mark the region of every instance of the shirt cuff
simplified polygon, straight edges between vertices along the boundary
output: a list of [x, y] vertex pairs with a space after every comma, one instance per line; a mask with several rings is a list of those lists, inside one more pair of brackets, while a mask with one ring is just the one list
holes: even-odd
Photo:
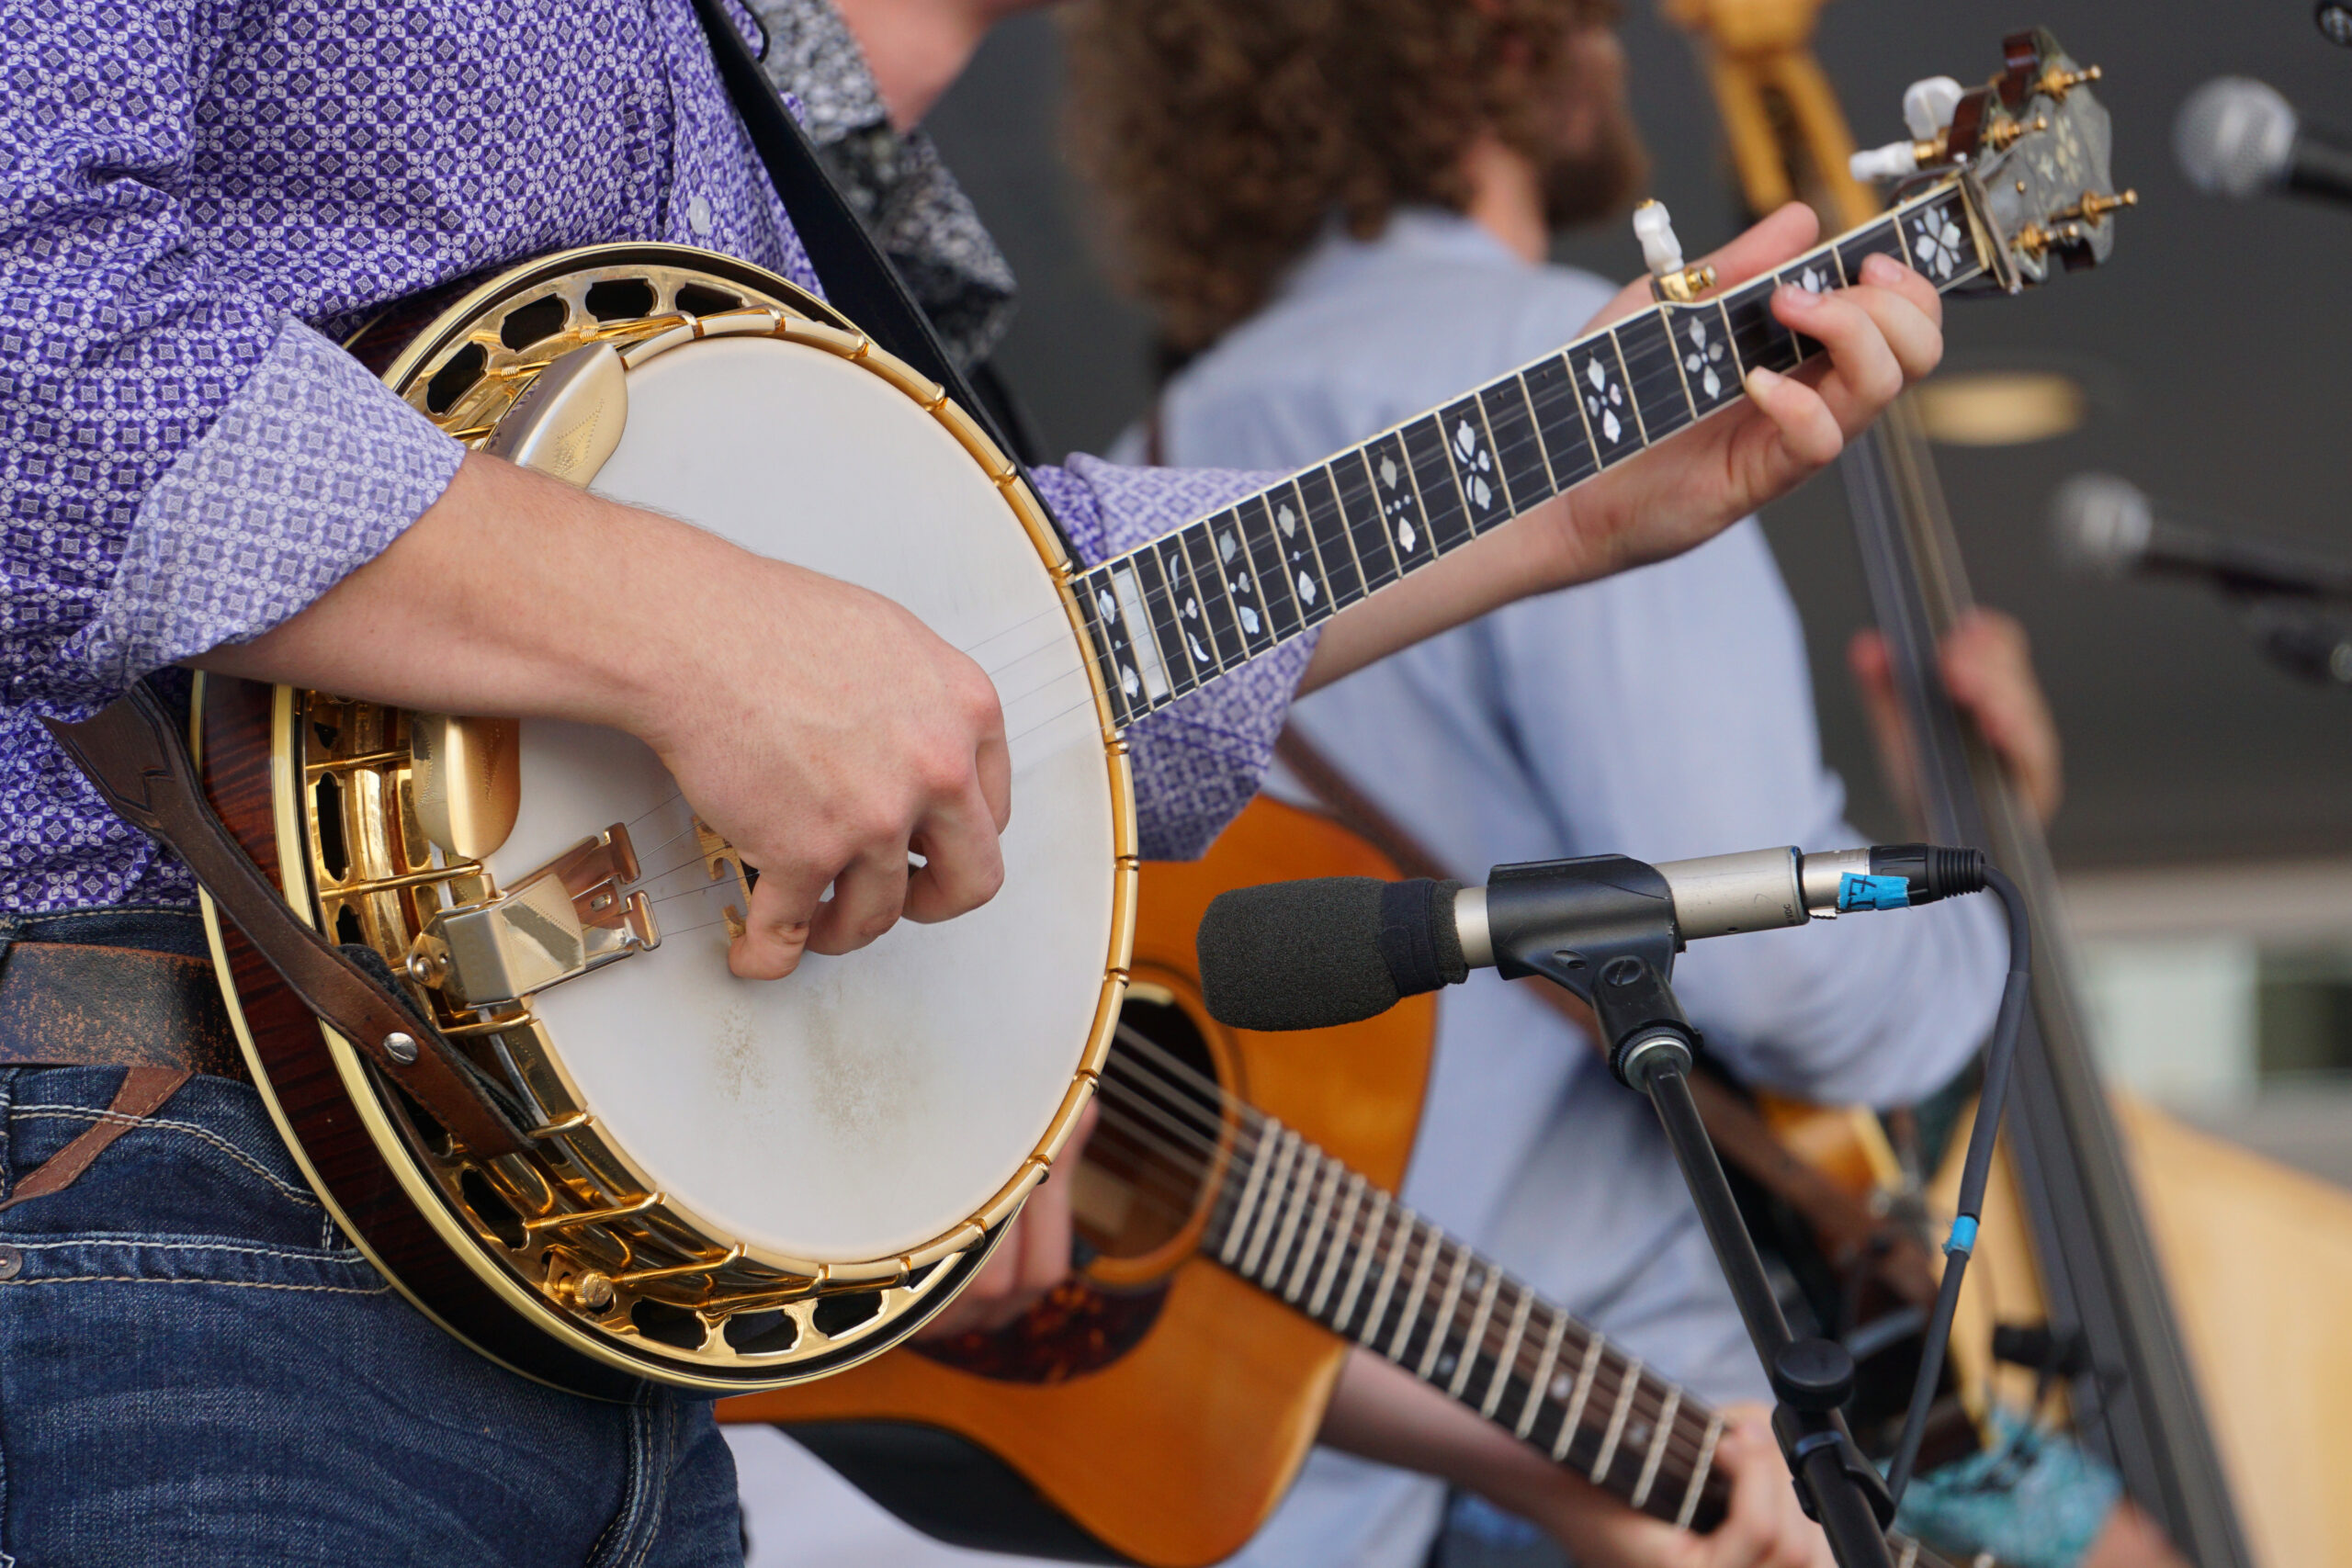
[[353, 570], [376, 558], [446, 491], [465, 449], [323, 336], [289, 318], [254, 373], [201, 440], [184, 450], [143, 499], [126, 540], [122, 563], [96, 615], [67, 651], [83, 671], [94, 704], [109, 700], [143, 674], [220, 645], [252, 640], [298, 614]]
[[[1258, 791], [1273, 760], [1273, 747], [1318, 637], [1312, 630], [1273, 649], [1128, 729], [1142, 853], [1148, 859], [1185, 860], [1198, 858]], [[1075, 454], [1065, 467], [1035, 469], [1036, 488], [1084, 564], [1091, 567], [1267, 487], [1283, 477], [1272, 472], [1125, 467]]]

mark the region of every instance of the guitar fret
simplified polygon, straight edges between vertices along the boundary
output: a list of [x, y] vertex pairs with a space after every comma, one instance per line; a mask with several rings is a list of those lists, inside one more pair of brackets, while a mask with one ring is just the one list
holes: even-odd
[[1306, 626], [1316, 626], [1337, 612], [1328, 576], [1311, 531], [1306, 525], [1302, 502], [1295, 501], [1295, 491], [1285, 485], [1267, 493], [1266, 503], [1274, 520], [1276, 546], [1283, 554], [1286, 584], [1294, 591]]
[[1596, 1485], [1603, 1484], [1613, 1462], [1634, 1400], [1638, 1390], [1643, 1362], [1639, 1357], [1632, 1360], [1621, 1384], [1619, 1395], [1604, 1437], [1601, 1450], [1588, 1478]]
[[1567, 1314], [1556, 1308], [1552, 1308], [1553, 1319], [1531, 1382], [1521, 1415], [1513, 1428], [1515, 1436], [1523, 1441], [1528, 1438], [1545, 1398], [1551, 1374], [1569, 1320]]
[[1431, 558], [1423, 508], [1403, 446], [1396, 433], [1378, 437], [1362, 448], [1367, 470], [1373, 481], [1373, 496], [1378, 511], [1382, 534], [1397, 563], [1400, 574], [1416, 569]]
[[1307, 529], [1324, 570], [1334, 608], [1343, 608], [1366, 597], [1365, 577], [1328, 468], [1317, 468], [1299, 474], [1292, 482], [1306, 513]]
[[1302, 1141], [1297, 1134], [1286, 1129], [1282, 1135], [1283, 1145], [1276, 1156], [1273, 1168], [1268, 1179], [1267, 1189], [1272, 1198], [1261, 1210], [1255, 1228], [1256, 1234], [1245, 1249], [1237, 1269], [1246, 1277], [1256, 1277], [1267, 1244], [1279, 1219], [1289, 1172]]
[[1238, 607], [1233, 598], [1226, 573], [1216, 560], [1210, 525], [1205, 520], [1180, 530], [1177, 536], [1182, 540], [1193, 583], [1201, 594], [1204, 613], [1221, 670], [1229, 670], [1246, 660], [1250, 654], [1238, 623]]
[[1361, 1326], [1357, 1337], [1360, 1342], [1369, 1345], [1377, 1338], [1379, 1325], [1385, 1318], [1386, 1307], [1415, 1233], [1416, 1218], [1412, 1212], [1399, 1206], [1397, 1237], [1387, 1248], [1381, 1277], [1365, 1322]]
[[1512, 513], [1523, 513], [1558, 491], [1538, 435], [1523, 378], [1514, 375], [1481, 391], [1478, 398]]
[[1439, 419], [1426, 416], [1408, 424], [1399, 432], [1400, 442], [1407, 454], [1434, 554], [1442, 554], [1469, 541], [1475, 535], [1464, 497], [1450, 457], [1448, 438]]
[[1478, 400], [1472, 396], [1459, 400], [1446, 410], [1441, 420], [1441, 439], [1465, 510], [1466, 526], [1474, 536], [1504, 521], [1511, 513], [1490, 429]]
[[1316, 1201], [1307, 1234], [1302, 1237], [1290, 1280], [1283, 1291], [1284, 1300], [1295, 1303], [1314, 1269], [1314, 1264], [1323, 1247], [1330, 1209], [1345, 1169], [1341, 1162], [1322, 1156], [1318, 1149], [1317, 1154], [1325, 1168], [1320, 1194]]
[[1312, 1144], [1304, 1144], [1301, 1174], [1283, 1215], [1281, 1225], [1259, 1278], [1270, 1288], [1279, 1285], [1283, 1264], [1306, 1209], [1309, 1195], [1318, 1175], [1317, 1163], [1323, 1159], [1322, 1152]]
[[1368, 589], [1375, 589], [1398, 580], [1404, 570], [1385, 526], [1379, 502], [1374, 491], [1368, 457], [1361, 449], [1341, 455], [1327, 466]]
[[1238, 502], [1234, 509], [1238, 521], [1242, 540], [1253, 564], [1261, 592], [1261, 602], [1272, 621], [1276, 640], [1285, 640], [1296, 635], [1306, 626], [1296, 596], [1291, 585], [1271, 517], [1262, 496], [1251, 496]]
[[1336, 1224], [1337, 1241], [1330, 1248], [1317, 1279], [1315, 1289], [1305, 1306], [1309, 1316], [1319, 1317], [1348, 1251], [1352, 1224], [1367, 1181], [1360, 1173], [1349, 1172], [1347, 1195]]
[[1456, 1370], [1447, 1390], [1450, 1396], [1459, 1399], [1465, 1388], [1478, 1357], [1486, 1327], [1490, 1318], [1502, 1280], [1500, 1271], [1489, 1269], [1487, 1280], [1464, 1336], [1464, 1345], [1457, 1362]]
[[1420, 1262], [1416, 1268], [1410, 1291], [1400, 1306], [1396, 1328], [1385, 1354], [1393, 1361], [1401, 1361], [1412, 1330], [1415, 1326], [1441, 1252], [1442, 1234], [1431, 1226]]
[[1645, 1506], [1663, 1459], [1668, 1435], [1672, 1431], [1674, 1418], [1682, 1396], [1682, 1391], [1679, 1385], [1668, 1385], [1668, 1391], [1654, 1429], [1646, 1456], [1635, 1487], [1628, 1501], [1638, 1511]]
[[1663, 308], [1620, 322], [1613, 332], [1645, 444], [1657, 444], [1690, 424], [1696, 413], [1686, 389]]
[[1260, 1141], [1233, 1217], [1218, 1256], [1222, 1263], [1231, 1266], [1238, 1256], [1259, 1197], [1261, 1192], [1268, 1165], [1283, 1128], [1277, 1120], [1270, 1117], [1264, 1120], [1260, 1130]]
[[1430, 1323], [1430, 1337], [1416, 1370], [1416, 1375], [1427, 1382], [1445, 1345], [1449, 1327], [1463, 1290], [1471, 1258], [1470, 1249], [1461, 1247], [1456, 1253], [1444, 1292]]
[[1882, 221], [1857, 231], [1836, 243], [1835, 251], [1842, 273], [1849, 284], [1860, 280], [1864, 261], [1871, 254], [1883, 254], [1907, 265], [1908, 258], [1896, 224]]
[[1246, 649], [1245, 657], [1254, 657], [1274, 645], [1275, 636], [1265, 609], [1266, 597], [1242, 534], [1240, 517], [1237, 510], [1230, 509], [1210, 519], [1204, 527]]
[[1534, 1292], [1522, 1285], [1520, 1289], [1519, 1298], [1508, 1328], [1504, 1344], [1498, 1355], [1486, 1394], [1479, 1406], [1481, 1416], [1490, 1419], [1494, 1417], [1516, 1366], [1516, 1359], [1535, 1299]]
[[1603, 333], [1601, 339], [1571, 347], [1566, 357], [1572, 373], [1578, 411], [1584, 421], [1587, 438], [1601, 468], [1640, 450], [1643, 443], [1636, 421], [1638, 417], [1611, 337]]
[[1589, 1330], [1586, 1351], [1574, 1384], [1568, 1405], [1551, 1451], [1555, 1461], [1563, 1461], [1578, 1430], [1580, 1419], [1602, 1356], [1606, 1337], [1596, 1329]]
[[1713, 1414], [1701, 1444], [1696, 1461], [1674, 1524], [1678, 1529], [1688, 1529], [1696, 1513], [1724, 1423], [1723, 1415]]
[[[1823, 253], [1815, 253], [1800, 258], [1775, 276], [1777, 283], [1801, 288], [1814, 294], [1826, 293], [1839, 285], [1834, 251]], [[1826, 352], [1818, 341], [1801, 333], [1792, 333], [1800, 362]]]
[[1384, 1190], [1377, 1190], [1373, 1212], [1367, 1221], [1364, 1239], [1357, 1245], [1355, 1258], [1340, 1303], [1330, 1322], [1334, 1329], [1343, 1333], [1372, 1260], [1380, 1248], [1378, 1243], [1391, 1203], [1390, 1195]]
[[1203, 683], [1224, 671], [1224, 666], [1209, 639], [1213, 637], [1206, 625], [1202, 593], [1193, 577], [1182, 537], [1182, 530], [1177, 530], [1156, 540], [1153, 546], [1170, 585], [1170, 604], [1178, 637], [1194, 671], [1195, 683]]
[[1146, 711], [1174, 695], [1177, 684], [1154, 623], [1149, 600], [1150, 586], [1144, 574], [1144, 568], [1157, 564], [1148, 555], [1130, 555], [1113, 564], [1109, 573], [1119, 620], [1125, 629], [1127, 648], [1134, 667], [1122, 671], [1123, 687], [1138, 688], [1132, 704]]
[[1521, 377], [1555, 491], [1566, 491], [1599, 470], [1575, 378], [1565, 355], [1551, 357], [1528, 369]]

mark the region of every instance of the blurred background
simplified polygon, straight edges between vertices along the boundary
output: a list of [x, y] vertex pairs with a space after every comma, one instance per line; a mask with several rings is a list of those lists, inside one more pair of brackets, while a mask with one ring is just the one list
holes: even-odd
[[[2068, 796], [2050, 835], [2075, 923], [2097, 1045], [2116, 1077], [2210, 1130], [2352, 1186], [2352, 693], [2302, 684], [2260, 660], [2229, 604], [2191, 585], [2081, 578], [2061, 570], [2045, 520], [2045, 499], [2061, 479], [2087, 468], [2115, 471], [2153, 495], [2319, 551], [2352, 550], [2342, 485], [2352, 456], [2352, 312], [2342, 302], [2352, 214], [2276, 197], [2234, 204], [2198, 195], [2177, 171], [2169, 143], [2174, 110], [2190, 89], [2219, 73], [2254, 74], [2279, 88], [2311, 123], [2352, 125], [2352, 53], [2322, 39], [2307, 0], [2039, 1], [2027, 11], [1975, 0], [1840, 0], [1823, 12], [1817, 51], [1864, 145], [1901, 137], [1900, 94], [1923, 75], [1990, 76], [2003, 33], [2036, 22], [2107, 72], [2099, 90], [2115, 120], [2115, 179], [2140, 191], [2110, 265], [2014, 300], [1954, 303], [1946, 373], [2058, 372], [2082, 389], [2086, 414], [2072, 432], [2026, 445], [1939, 446], [1938, 457], [1977, 599], [2012, 612], [2028, 626], [2067, 748]], [[1022, 311], [998, 359], [1051, 455], [1104, 448], [1152, 395], [1153, 350], [1144, 316], [1121, 298], [1084, 193], [1060, 153], [1060, 53], [1054, 22], [1039, 16], [1001, 27], [928, 126], [1021, 277]], [[1805, 619], [1826, 745], [1866, 832], [1900, 838], [1843, 660], [1848, 637], [1869, 619], [1862, 581], [1835, 469], [1766, 513], [1766, 528]], [[1625, 28], [1635, 109], [1654, 159], [1653, 185], [1693, 254], [1727, 239], [1741, 221], [1719, 128], [1690, 44], [1644, 0], [1629, 0]], [[1562, 236], [1557, 257], [1619, 278], [1641, 266], [1629, 227]]]

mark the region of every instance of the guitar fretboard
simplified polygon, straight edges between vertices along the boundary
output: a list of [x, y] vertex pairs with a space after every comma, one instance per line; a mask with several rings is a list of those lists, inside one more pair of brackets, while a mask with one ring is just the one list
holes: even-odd
[[[1396, 1201], [1390, 1194], [1273, 1118], [1228, 1101], [1241, 1131], [1198, 1245], [1200, 1251], [1340, 1335], [1390, 1359], [1652, 1517], [1703, 1531], [1714, 1528], [1729, 1506], [1729, 1479], [1713, 1465], [1724, 1416], [1464, 1243]], [[1896, 1568], [1954, 1568], [1949, 1561], [1906, 1537], [1890, 1536]], [[1992, 1558], [1979, 1555], [1969, 1568], [1997, 1568]]]
[[1784, 328], [1769, 311], [1772, 290], [1784, 282], [1817, 291], [1848, 286], [1871, 254], [1890, 254], [1948, 292], [1983, 274], [1962, 193], [1951, 184], [1928, 192], [1764, 276], [1693, 305], [1661, 305], [1620, 321], [1223, 510], [1080, 574], [1073, 584], [1122, 729], [1514, 517], [1636, 455], [1741, 399], [1747, 371], [1759, 367], [1785, 372], [1821, 353], [1820, 345]]

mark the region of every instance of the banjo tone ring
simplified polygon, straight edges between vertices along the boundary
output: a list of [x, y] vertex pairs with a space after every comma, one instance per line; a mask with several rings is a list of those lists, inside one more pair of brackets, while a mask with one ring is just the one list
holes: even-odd
[[[638, 1376], [723, 1393], [777, 1386], [838, 1370], [891, 1347], [951, 1297], [1058, 1155], [1091, 1092], [1117, 1022], [1133, 934], [1138, 859], [1129, 768], [1098, 670], [1084, 660], [1112, 791], [1111, 939], [1089, 1038], [1045, 1134], [1014, 1174], [960, 1222], [921, 1245], [857, 1262], [784, 1257], [733, 1240], [650, 1179], [605, 1130], [528, 1002], [469, 1010], [412, 981], [408, 992], [484, 1071], [529, 1100], [543, 1154], [479, 1162], [378, 1081], [350, 1043], [322, 1029], [328, 1050], [373, 1142], [414, 1204], [478, 1278], [569, 1348]], [[718, 336], [767, 336], [823, 350], [868, 372], [929, 412], [981, 468], [1046, 565], [1074, 637], [1085, 637], [1061, 541], [1016, 468], [941, 389], [873, 344], [820, 301], [755, 266], [681, 247], [620, 244], [548, 257], [483, 284], [444, 311], [393, 360], [384, 378], [443, 430], [480, 450], [545, 369], [573, 348], [608, 343], [628, 369], [689, 344]], [[419, 818], [411, 715], [281, 686], [273, 694], [272, 768], [280, 864], [288, 869], [287, 898], [307, 919], [370, 946], [401, 973], [419, 934], [444, 902], [485, 901], [499, 890], [487, 868], [435, 848]], [[317, 1192], [327, 1197], [255, 1060], [255, 1082]], [[230, 1010], [251, 1062], [254, 1048], [232, 990]], [[433, 1310], [371, 1254], [385, 1276], [431, 1315]], [[204, 908], [224, 976], [216, 910]]]

